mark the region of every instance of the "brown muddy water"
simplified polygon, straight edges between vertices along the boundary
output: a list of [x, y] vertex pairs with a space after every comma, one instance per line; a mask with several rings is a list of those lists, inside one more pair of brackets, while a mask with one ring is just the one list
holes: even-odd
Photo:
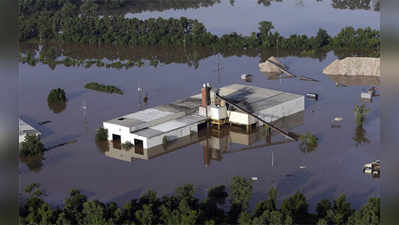
[[[363, 126], [365, 133], [357, 131], [353, 110], [355, 105], [360, 103], [360, 92], [369, 86], [357, 86], [337, 87], [335, 82], [322, 73], [322, 69], [337, 58], [330, 52], [324, 60], [294, 57], [295, 56], [278, 58], [297, 75], [305, 75], [320, 80], [320, 82], [302, 81], [298, 79], [273, 79], [258, 71], [259, 58], [243, 56], [239, 57], [233, 56], [225, 58], [212, 56], [201, 61], [198, 69], [182, 64], [161, 65], [157, 68], [147, 66], [125, 70], [110, 69], [93, 67], [89, 69], [59, 66], [53, 71], [46, 65], [39, 64], [34, 67], [20, 64], [20, 93], [19, 104], [21, 117], [32, 123], [49, 120], [53, 122], [36, 127], [43, 133], [42, 139], [46, 146], [53, 146], [66, 142], [77, 140], [77, 142], [55, 148], [45, 153], [45, 158], [40, 169], [30, 170], [24, 163], [20, 164], [21, 188], [33, 182], [40, 182], [48, 193], [47, 200], [59, 205], [72, 188], [80, 189], [91, 198], [122, 203], [128, 199], [137, 197], [148, 189], [152, 189], [161, 194], [173, 193], [177, 186], [189, 183], [194, 184], [200, 195], [205, 195], [207, 188], [215, 185], [228, 184], [231, 176], [258, 177], [258, 181], [254, 181], [254, 199], [264, 198], [268, 188], [272, 184], [277, 187], [282, 197], [293, 193], [298, 189], [303, 191], [312, 204], [325, 197], [332, 198], [345, 192], [355, 208], [366, 202], [368, 197], [379, 195], [379, 180], [362, 173], [363, 164], [378, 158], [379, 148], [379, 97], [375, 97], [373, 102], [366, 105], [371, 109]], [[201, 143], [193, 144], [148, 160], [140, 159], [128, 162], [109, 157], [97, 147], [94, 140], [95, 132], [103, 121], [142, 109], [166, 103], [199, 93], [202, 82], [209, 82], [215, 86], [222, 86], [234, 83], [246, 83], [239, 78], [242, 73], [254, 74], [251, 85], [302, 94], [310, 92], [318, 93], [320, 97], [318, 101], [307, 99], [302, 125], [296, 126], [292, 131], [299, 133], [309, 131], [319, 138], [318, 146], [313, 152], [305, 153], [300, 150], [299, 143], [289, 143], [220, 155], [219, 160], [211, 160], [207, 167], [204, 162], [204, 149]], [[47, 95], [52, 88], [63, 88], [67, 94], [68, 100], [65, 110], [59, 113], [54, 113], [47, 104]], [[118, 86], [124, 91], [124, 95], [101, 93], [85, 89], [84, 85], [89, 82], [96, 82]], [[138, 96], [137, 87], [142, 87], [149, 98], [146, 106]], [[331, 128], [333, 117], [343, 117], [340, 128]], [[228, 149], [232, 150], [249, 147], [241, 144], [230, 144]], [[220, 77], [216, 71], [218, 62], [224, 66]], [[354, 139], [369, 139], [366, 143], [358, 144]], [[266, 142], [262, 139], [251, 144], [256, 146]], [[276, 135], [271, 139], [278, 142], [281, 138]]]
[[[165, 50], [172, 59], [169, 64], [162, 63], [156, 68], [149, 65], [148, 59], [143, 67], [120, 70], [102, 67], [67, 67], [59, 64], [54, 70], [40, 63], [33, 67], [26, 64], [20, 64], [19, 104], [21, 117], [42, 131], [42, 140], [47, 147], [57, 146], [66, 142], [72, 142], [55, 148], [45, 153], [45, 160], [31, 162], [32, 170], [24, 163], [20, 163], [20, 189], [33, 182], [39, 182], [49, 195], [45, 198], [53, 204], [60, 204], [72, 188], [80, 190], [90, 198], [121, 203], [139, 196], [151, 188], [161, 195], [173, 193], [177, 186], [194, 183], [199, 197], [205, 196], [207, 188], [217, 185], [228, 185], [232, 176], [259, 177], [254, 183], [254, 200], [264, 199], [270, 185], [277, 186], [281, 199], [302, 189], [312, 206], [323, 198], [334, 198], [345, 192], [353, 207], [360, 207], [370, 197], [378, 196], [380, 181], [362, 173], [362, 165], [379, 158], [380, 140], [379, 97], [375, 97], [372, 103], [366, 103], [370, 110], [362, 130], [356, 129], [354, 111], [355, 105], [360, 104], [360, 92], [376, 83], [341, 81], [347, 84], [356, 86], [336, 87], [336, 78], [331, 78], [321, 73], [322, 69], [337, 58], [332, 52], [321, 58], [286, 56], [277, 57], [294, 73], [314, 78], [321, 82], [302, 81], [298, 79], [280, 79], [259, 72], [258, 65], [262, 58], [258, 56], [234, 56], [222, 57], [209, 55], [200, 59], [197, 67], [175, 62], [174, 50]], [[300, 150], [299, 142], [283, 143], [266, 147], [264, 137], [253, 138], [238, 132], [235, 136], [239, 139], [209, 138], [208, 142], [225, 144], [227, 153], [204, 149], [204, 140], [178, 148], [147, 160], [137, 159], [129, 162], [111, 157], [98, 148], [94, 139], [96, 130], [104, 121], [142, 109], [166, 103], [199, 93], [202, 83], [209, 82], [215, 87], [239, 83], [247, 83], [239, 78], [242, 73], [253, 74], [251, 85], [285, 91], [303, 95], [310, 92], [319, 93], [319, 100], [306, 99], [306, 110], [299, 116], [299, 123], [291, 124], [295, 133], [311, 132], [319, 138], [318, 146], [314, 151], [305, 153]], [[372, 10], [344, 10], [331, 7], [331, 1], [292, 1], [274, 2], [268, 7], [260, 6], [254, 1], [236, 1], [233, 7], [224, 1], [211, 7], [197, 9], [156, 11], [133, 14], [139, 18], [162, 16], [167, 17], [185, 16], [198, 19], [208, 27], [210, 32], [223, 33], [235, 32], [246, 34], [257, 30], [258, 21], [271, 20], [278, 31], [284, 35], [296, 33], [314, 34], [320, 26], [333, 34], [345, 26], [378, 28], [380, 14]], [[52, 88], [62, 88], [67, 92], [68, 101], [65, 108], [50, 109], [47, 103], [47, 95]], [[109, 94], [85, 89], [84, 85], [90, 81], [120, 87], [125, 95]], [[140, 86], [148, 96], [147, 105], [140, 99], [137, 90]], [[339, 128], [331, 128], [334, 117], [343, 117]], [[282, 140], [281, 136], [274, 135], [271, 142], [278, 142]], [[277, 55], [268, 52], [259, 54], [264, 56]], [[53, 121], [40, 126], [36, 124], [44, 121]], [[86, 53], [84, 47], [77, 54]], [[221, 72], [218, 76], [218, 63]], [[223, 18], [214, 18], [223, 14]], [[283, 14], [289, 15], [281, 19]]]

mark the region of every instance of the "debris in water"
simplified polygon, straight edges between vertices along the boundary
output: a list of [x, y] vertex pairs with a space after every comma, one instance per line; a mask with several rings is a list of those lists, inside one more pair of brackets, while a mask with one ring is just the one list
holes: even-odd
[[303, 169], [307, 168], [305, 167], [307, 166], [301, 166], [298, 168]]
[[261, 72], [273, 73], [277, 73], [281, 74], [282, 72], [281, 68], [286, 68], [286, 66], [284, 65], [275, 58], [276, 57], [271, 56], [271, 57], [267, 59], [264, 63], [261, 63], [258, 65]]
[[343, 120], [343, 118], [341, 117], [336, 117], [335, 116], [334, 121], [339, 122]]
[[42, 125], [53, 122], [48, 120], [46, 121], [40, 122], [37, 124]]
[[366, 100], [371, 101], [373, 96], [372, 92], [368, 91], [366, 92], [361, 92], [361, 98], [362, 100]]
[[308, 93], [307, 92], [306, 97], [315, 99], [317, 102], [318, 98], [318, 94], [314, 93]]
[[252, 182], [253, 181], [257, 181], [258, 179], [258, 177], [251, 177]]
[[298, 79], [302, 80], [307, 81], [319, 82], [320, 81], [309, 77], [303, 76], [302, 76]]

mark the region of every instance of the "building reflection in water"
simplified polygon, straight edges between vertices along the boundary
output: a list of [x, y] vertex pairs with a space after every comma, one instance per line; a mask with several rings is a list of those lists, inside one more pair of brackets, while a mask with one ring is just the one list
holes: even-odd
[[[246, 131], [245, 127], [232, 126], [219, 129], [211, 128], [204, 129], [200, 132], [171, 142], [167, 144], [148, 149], [136, 148], [132, 148], [128, 150], [124, 149], [117, 143], [110, 142], [109, 146], [109, 150], [105, 151], [105, 156], [123, 161], [132, 162], [139, 159], [148, 160], [161, 156], [198, 143], [202, 146], [203, 156], [203, 161], [205, 168], [210, 165], [212, 160], [219, 161], [223, 160], [223, 154], [226, 154], [263, 148], [270, 146], [283, 144], [291, 142], [289, 139], [282, 139], [277, 134], [277, 132], [271, 131], [265, 127], [260, 127], [250, 132]], [[285, 130], [291, 130], [304, 124], [304, 110], [291, 116], [283, 118], [277, 121], [273, 122], [274, 125]]]

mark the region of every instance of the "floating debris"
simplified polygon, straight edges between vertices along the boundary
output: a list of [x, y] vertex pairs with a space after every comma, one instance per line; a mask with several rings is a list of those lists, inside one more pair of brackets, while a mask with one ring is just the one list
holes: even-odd
[[53, 122], [48, 120], [46, 121], [40, 122], [37, 124], [42, 125]]
[[313, 93], [308, 93], [307, 92], [306, 97], [315, 99], [317, 101], [319, 96], [317, 95], [319, 94]]
[[303, 76], [302, 76], [298, 79], [302, 80], [307, 81], [319, 82], [320, 81], [309, 77]]
[[252, 182], [253, 181], [257, 181], [258, 179], [258, 177], [251, 177]]
[[334, 121], [339, 122], [343, 120], [343, 118], [341, 117], [336, 117], [335, 116]]
[[250, 74], [242, 74], [240, 78], [242, 79], [240, 80], [246, 80], [244, 81], [250, 82], [252, 79], [252, 75]]
[[373, 96], [373, 94], [369, 91], [365, 92], [361, 92], [361, 97], [360, 95], [361, 99], [362, 100], [366, 100], [371, 101]]
[[300, 169], [305, 169], [307, 167], [305, 166], [299, 166]]
[[282, 72], [281, 68], [285, 68], [287, 67], [280, 62], [273, 56], [269, 57], [264, 63], [261, 63], [258, 65], [261, 72], [274, 73], [276, 73], [281, 74]]

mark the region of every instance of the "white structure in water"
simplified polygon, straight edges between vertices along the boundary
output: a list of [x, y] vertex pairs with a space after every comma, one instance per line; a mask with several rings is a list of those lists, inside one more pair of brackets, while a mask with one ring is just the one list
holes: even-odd
[[103, 122], [103, 127], [108, 130], [108, 137], [109, 141], [116, 141], [121, 143], [130, 142], [135, 145], [135, 148], [151, 148], [163, 144], [165, 138], [168, 142], [178, 138], [190, 135], [193, 132], [197, 132], [200, 126], [206, 122], [207, 118], [199, 116], [195, 113], [200, 103], [201, 99], [192, 98], [189, 98], [169, 104], [147, 109], [126, 115], [107, 121]]
[[[108, 140], [113, 142], [114, 147], [121, 143], [130, 142], [135, 145], [135, 149], [145, 149], [152, 148], [179, 138], [187, 136], [194, 132], [198, 132], [202, 128], [207, 126], [207, 120], [227, 122], [234, 124], [250, 126], [254, 125], [261, 126], [262, 122], [243, 112], [237, 110], [230, 106], [225, 102], [215, 98], [215, 92], [209, 84], [203, 86], [200, 94], [165, 105], [158, 106], [115, 118], [111, 120], [103, 122], [103, 127], [108, 130]], [[304, 96], [268, 89], [245, 85], [233, 84], [219, 89], [218, 93], [229, 101], [246, 108], [250, 112], [268, 122], [272, 122], [284, 117], [291, 115], [304, 110]]]
[[41, 134], [41, 133], [35, 129], [30, 125], [28, 124], [24, 121], [20, 119], [19, 120], [19, 143], [23, 142], [25, 140], [25, 136], [28, 134], [42, 135]]

